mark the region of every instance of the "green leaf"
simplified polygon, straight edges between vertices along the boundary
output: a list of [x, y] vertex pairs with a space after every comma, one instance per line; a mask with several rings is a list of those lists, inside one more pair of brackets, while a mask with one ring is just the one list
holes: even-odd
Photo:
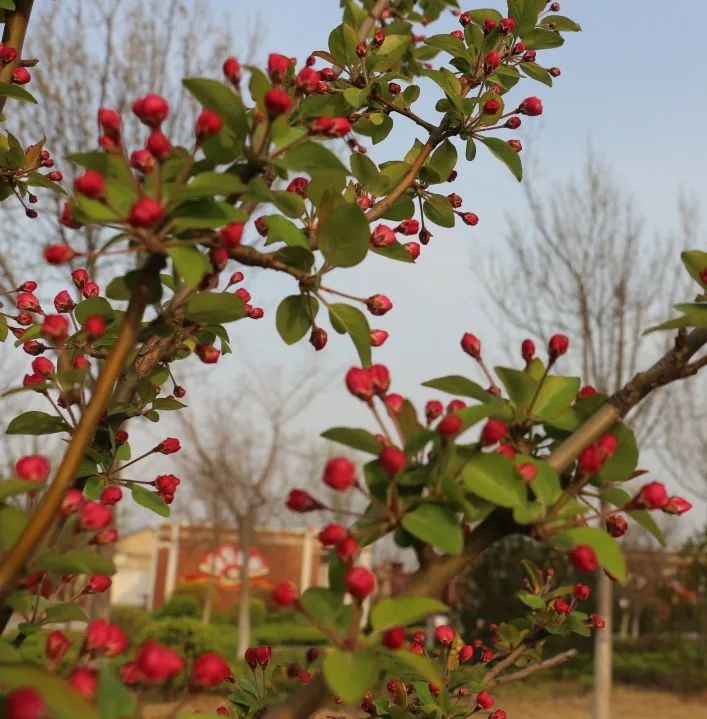
[[8, 335], [8, 328], [7, 319], [3, 314], [0, 318], [0, 343], [5, 341]]
[[164, 499], [155, 493], [150, 491], [139, 485], [133, 485], [131, 491], [132, 497], [135, 502], [141, 506], [163, 517], [169, 517], [171, 511], [169, 505], [165, 503]]
[[25, 88], [15, 84], [7, 82], [0, 82], [0, 96], [5, 96], [14, 99], [34, 104], [37, 104], [37, 101], [32, 94], [28, 92]]
[[75, 309], [75, 316], [79, 324], [83, 324], [88, 317], [95, 315], [101, 316], [105, 321], [109, 323], [113, 321], [115, 317], [115, 313], [111, 305], [105, 298], [99, 297], [92, 297], [80, 302]]
[[363, 368], [371, 365], [371, 350], [370, 329], [368, 321], [363, 313], [355, 307], [342, 303], [334, 303], [329, 306], [329, 316], [332, 326], [337, 332], [349, 334], [357, 351]]
[[701, 279], [701, 275], [707, 268], [707, 252], [696, 250], [690, 250], [681, 252], [681, 260], [692, 278], [696, 280], [703, 288], [707, 289], [707, 281]]
[[581, 384], [579, 378], [548, 375], [545, 379], [533, 403], [532, 412], [533, 416], [541, 420], [550, 420], [562, 413], [565, 409], [569, 407], [576, 398]]
[[456, 165], [458, 158], [456, 148], [450, 140], [446, 139], [434, 152], [429, 161], [429, 167], [437, 173], [440, 182], [445, 182]]
[[435, 599], [427, 597], [401, 597], [383, 599], [377, 602], [371, 611], [370, 618], [372, 626], [375, 631], [381, 631], [396, 626], [406, 626], [416, 623], [432, 614], [439, 613], [445, 613], [449, 610], [444, 603]]
[[170, 195], [170, 200], [177, 205], [186, 201], [206, 197], [235, 195], [240, 194], [246, 190], [247, 186], [243, 184], [239, 178], [232, 174], [209, 171], [195, 175], [188, 184], [177, 187]]
[[494, 370], [504, 386], [510, 400], [518, 406], [527, 408], [531, 401], [536, 391], [537, 383], [526, 372], [511, 368], [499, 367], [495, 367]]
[[523, 481], [515, 470], [511, 461], [506, 457], [497, 453], [481, 454], [473, 458], [467, 463], [462, 471], [462, 477], [465, 487], [479, 497], [499, 506], [509, 508], [523, 507], [527, 502], [527, 490]]
[[329, 627], [336, 627], [336, 620], [342, 608], [343, 596], [342, 594], [330, 588], [320, 587], [309, 587], [300, 597], [300, 603], [307, 612], [319, 622]]
[[423, 204], [423, 214], [432, 222], [442, 227], [453, 227], [455, 223], [455, 214], [450, 202], [447, 198], [436, 195], [431, 195]]
[[388, 70], [398, 63], [405, 53], [410, 45], [412, 37], [408, 34], [390, 34], [386, 36], [381, 46], [376, 50], [374, 54], [369, 56], [366, 61], [367, 68], [377, 71]]
[[598, 475], [600, 481], [605, 484], [628, 481], [636, 468], [638, 462], [639, 452], [634, 432], [625, 423], [618, 423], [608, 432], [615, 436], [618, 442], [616, 451], [612, 457], [606, 461]]
[[47, 608], [45, 619], [47, 623], [59, 622], [78, 621], [84, 622], [88, 621], [87, 617], [83, 610], [75, 603], [62, 603], [55, 604]]
[[401, 523], [404, 529], [417, 538], [448, 554], [458, 554], [462, 553], [464, 538], [459, 520], [448, 508], [429, 502], [425, 502], [403, 516]]
[[27, 523], [27, 515], [18, 507], [6, 505], [0, 506], [0, 550], [7, 550], [15, 545], [23, 531]]
[[317, 173], [323, 170], [330, 171], [344, 175], [348, 174], [347, 169], [337, 157], [329, 150], [320, 143], [310, 141], [299, 144], [288, 152], [283, 164], [290, 169], [312, 173]]
[[539, 596], [530, 592], [522, 591], [516, 595], [521, 602], [532, 609], [539, 610], [544, 610], [546, 606], [546, 602]]
[[[140, 271], [136, 270], [132, 270], [124, 275], [114, 278], [108, 285], [106, 289], [106, 296], [111, 299], [118, 300], [129, 300], [134, 290], [140, 282]], [[150, 295], [147, 302], [155, 303], [160, 301], [162, 294], [162, 286], [160, 282], [157, 278], [150, 278]]]
[[412, 675], [416, 678], [421, 677], [430, 682], [439, 686], [444, 685], [438, 669], [439, 663], [431, 660], [428, 656], [422, 655], [418, 655], [410, 651], [403, 650], [397, 651], [385, 652], [385, 656], [387, 656], [392, 663], [400, 663], [412, 670]]
[[135, 698], [124, 684], [117, 678], [116, 667], [106, 662], [101, 662], [99, 669], [99, 683], [96, 695], [96, 706], [99, 707], [101, 719], [124, 719], [135, 714]]
[[324, 438], [352, 448], [375, 455], [379, 454], [381, 450], [381, 443], [373, 434], [364, 429], [340, 427], [336, 427], [327, 430], [320, 435]]
[[426, 381], [423, 386], [439, 390], [454, 395], [473, 398], [484, 403], [491, 401], [494, 397], [478, 384], [462, 376], [454, 375], [450, 375]]
[[23, 664], [19, 665], [3, 664], [0, 673], [4, 689], [9, 690], [21, 687], [30, 687], [35, 689], [41, 694], [49, 708], [51, 716], [55, 719], [100, 719], [96, 708], [70, 686], [67, 681], [53, 673]]
[[320, 248], [327, 261], [338, 267], [352, 267], [360, 263], [366, 256], [369, 246], [370, 233], [369, 225], [361, 208], [356, 203], [342, 203], [333, 209], [333, 211], [320, 222], [317, 233]]
[[425, 44], [431, 47], [440, 49], [448, 53], [453, 57], [463, 57], [467, 55], [464, 43], [459, 39], [447, 33], [434, 35], [425, 39]]
[[497, 413], [499, 408], [497, 405], [493, 405], [489, 403], [481, 404], [463, 408], [454, 413], [462, 418], [462, 427], [461, 432], [465, 431], [480, 421], [486, 418], [493, 413]]
[[645, 335], [656, 331], [670, 329], [679, 329], [689, 327], [700, 327], [707, 326], [707, 309], [703, 310], [700, 309], [677, 318], [669, 320], [656, 326], [651, 327], [644, 332]]
[[185, 87], [198, 101], [204, 107], [218, 113], [226, 124], [240, 140], [244, 139], [248, 131], [248, 122], [242, 101], [233, 91], [220, 82], [205, 78], [185, 78], [181, 81]]
[[536, 50], [557, 48], [564, 44], [564, 39], [560, 33], [554, 31], [542, 29], [536, 29], [527, 33], [523, 36], [523, 40], [527, 48]]
[[269, 231], [266, 241], [266, 245], [278, 242], [285, 242], [288, 246], [301, 247], [310, 250], [309, 241], [301, 229], [289, 220], [279, 215], [273, 215], [266, 218], [266, 223]]
[[242, 319], [246, 314], [244, 303], [240, 298], [233, 294], [225, 292], [215, 292], [211, 293], [203, 292], [191, 297], [186, 304], [185, 317], [191, 321], [212, 324], [226, 323]]
[[33, 492], [44, 489], [45, 484], [24, 480], [8, 480], [4, 481], [0, 481], [0, 503], [9, 497], [28, 492]]
[[634, 520], [653, 536], [664, 548], [667, 544], [665, 536], [662, 530], [658, 525], [649, 511], [643, 510], [633, 510], [627, 512], [628, 516]]
[[14, 0], [0, 0], [0, 9], [12, 11], [16, 9], [15, 3]]
[[285, 297], [278, 306], [276, 314], [276, 329], [286, 344], [291, 345], [301, 340], [312, 326], [313, 319], [317, 315], [319, 304], [316, 298], [309, 294], [299, 294]]
[[210, 197], [183, 202], [170, 213], [170, 217], [175, 232], [197, 229], [212, 229], [219, 228], [233, 221], [242, 221], [246, 218], [243, 211], [224, 201], [218, 201]]
[[553, 29], [560, 32], [578, 32], [582, 30], [581, 26], [577, 23], [569, 18], [559, 15], [547, 15], [541, 20], [541, 25], [546, 26], [553, 26]]
[[524, 463], [530, 463], [538, 469], [537, 475], [528, 485], [538, 500], [549, 507], [559, 500], [563, 493], [558, 474], [547, 462], [541, 460], [527, 455], [517, 455], [515, 460], [516, 465]]
[[519, 153], [514, 150], [504, 141], [498, 138], [492, 137], [478, 139], [492, 152], [492, 154], [505, 164], [517, 180], [521, 182], [523, 173], [522, 168], [522, 164]]
[[50, 190], [56, 194], [67, 195], [66, 191], [57, 183], [49, 179], [44, 175], [38, 172], [30, 172], [27, 176], [27, 184], [31, 187], [42, 187]]
[[380, 175], [377, 165], [367, 156], [361, 153], [352, 153], [350, 160], [351, 168], [353, 174], [362, 185], [367, 188], [378, 183]]
[[530, 78], [551, 87], [553, 83], [553, 79], [548, 71], [537, 64], [537, 63], [526, 62], [519, 65], [520, 69]]
[[338, 26], [330, 33], [328, 41], [329, 51], [339, 65], [343, 67], [349, 64], [357, 64], [359, 59], [356, 53], [356, 48], [359, 42], [356, 30], [348, 24], [343, 24]]
[[94, 170], [109, 178], [114, 178], [121, 181], [127, 185], [133, 184], [134, 180], [132, 173], [123, 159], [120, 157], [100, 151], [92, 151], [94, 152], [75, 153], [67, 156], [68, 160], [88, 169]]
[[335, 649], [324, 658], [323, 671], [326, 681], [333, 693], [338, 695], [349, 704], [360, 701], [367, 689], [372, 686], [376, 678], [376, 667], [374, 659], [370, 652], [360, 650], [355, 653], [347, 652]]
[[546, 6], [546, 0], [508, 0], [509, 15], [516, 23], [516, 31], [521, 38], [528, 32], [532, 30], [537, 23], [539, 14]]
[[36, 435], [49, 434], [68, 431], [69, 427], [61, 418], [39, 411], [28, 411], [12, 419], [9, 424], [6, 430], [6, 434], [23, 434]]
[[620, 582], [624, 583], [627, 575], [625, 558], [616, 540], [603, 530], [595, 527], [580, 527], [561, 531], [554, 535], [555, 540], [562, 544], [568, 544], [572, 547], [580, 545], [587, 545], [594, 549], [600, 564], [613, 576]]
[[194, 246], [184, 246], [182, 247], [170, 247], [167, 251], [173, 261], [176, 272], [183, 280], [185, 285], [193, 288], [198, 286], [201, 282], [205, 275], [212, 271], [211, 265], [207, 257]]
[[116, 569], [114, 563], [108, 558], [94, 553], [85, 549], [74, 549], [59, 553], [45, 552], [39, 555], [35, 563], [38, 569], [44, 569], [61, 574], [91, 574], [96, 573], [110, 575], [115, 573]]

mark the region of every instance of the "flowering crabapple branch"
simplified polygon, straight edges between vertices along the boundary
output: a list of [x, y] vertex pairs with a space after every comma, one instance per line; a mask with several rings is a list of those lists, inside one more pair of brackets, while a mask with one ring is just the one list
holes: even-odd
[[[635, 406], [654, 390], [669, 383], [694, 374], [689, 360], [707, 344], [707, 328], [697, 328], [686, 334], [678, 335], [674, 347], [649, 368], [635, 376], [618, 391], [594, 414], [580, 427], [556, 447], [546, 460], [549, 465], [559, 473], [566, 471], [584, 449], [608, 431]], [[526, 532], [527, 528], [514, 522], [510, 510], [496, 509], [466, 536], [463, 554], [447, 556], [414, 575], [404, 592], [405, 596], [425, 596], [445, 586], [487, 548], [508, 534]]]
[[152, 286], [165, 261], [162, 255], [149, 255], [141, 272], [140, 278], [132, 294], [111, 352], [101, 369], [91, 397], [72, 436], [52, 483], [44, 494], [32, 518], [10, 552], [6, 553], [0, 565], [0, 601], [4, 601], [13, 589], [15, 581], [23, 566], [56, 520], [59, 508], [67, 490], [73, 482], [82, 459], [93, 439], [97, 427], [113, 394], [116, 381], [124, 368], [125, 362], [136, 343], [144, 311], [150, 299]]
[[[16, 0], [15, 5], [16, 9], [6, 15], [2, 41], [2, 45], [14, 48], [17, 54], [16, 60], [0, 67], [0, 82], [10, 82], [14, 69], [20, 66], [25, 66], [21, 59], [21, 55], [34, 0]], [[4, 108], [6, 101], [6, 96], [0, 94], [0, 114]]]
[[493, 687], [508, 683], [514, 681], [520, 681], [537, 672], [544, 669], [553, 668], [569, 661], [576, 657], [578, 653], [576, 649], [570, 649], [544, 660], [527, 666], [520, 670], [491, 679], [490, 681], [485, 678], [483, 683]]

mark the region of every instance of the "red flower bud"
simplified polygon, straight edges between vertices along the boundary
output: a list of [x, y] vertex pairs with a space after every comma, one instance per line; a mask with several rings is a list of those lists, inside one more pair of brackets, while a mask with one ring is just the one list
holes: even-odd
[[442, 625], [435, 628], [434, 632], [437, 639], [443, 646], [449, 647], [453, 642], [456, 636], [456, 632], [450, 627], [446, 625]]
[[501, 110], [501, 104], [499, 100], [493, 98], [486, 101], [482, 107], [482, 113], [486, 115], [494, 115]]
[[494, 702], [494, 698], [487, 691], [483, 690], [478, 693], [475, 698], [476, 706], [482, 709], [488, 709], [492, 706]]
[[268, 114], [272, 117], [276, 117], [290, 112], [293, 106], [293, 101], [287, 92], [279, 88], [272, 88], [265, 93], [264, 101]]
[[272, 648], [267, 645], [261, 645], [255, 648], [254, 655], [257, 663], [260, 668], [265, 669], [270, 661], [272, 657]]
[[379, 454], [378, 458], [381, 465], [386, 472], [392, 477], [396, 476], [405, 469], [407, 458], [404, 451], [396, 447], [389, 446], [383, 448]]
[[206, 108], [201, 111], [196, 121], [195, 128], [195, 133], [197, 141], [201, 142], [218, 133], [223, 128], [223, 122], [221, 117], [218, 113]]
[[148, 149], [140, 149], [131, 153], [130, 158], [130, 166], [146, 175], [153, 171], [156, 164], [156, 159]]
[[378, 347], [384, 344], [390, 334], [384, 330], [380, 329], [371, 329], [370, 332], [371, 345], [374, 347]]
[[440, 422], [437, 426], [437, 431], [443, 438], [451, 438], [457, 435], [461, 429], [462, 423], [462, 418], [457, 415], [448, 415], [440, 421]]
[[567, 336], [563, 334], [555, 334], [550, 339], [548, 346], [548, 352], [551, 362], [553, 362], [560, 356], [564, 355], [568, 350], [569, 344], [569, 340]]
[[485, 56], [484, 61], [484, 67], [487, 74], [491, 72], [497, 68], [501, 64], [501, 59], [499, 53], [495, 51], [492, 51]]
[[502, 34], [509, 34], [515, 30], [515, 21], [511, 18], [504, 18], [500, 21], [499, 26]]
[[334, 546], [343, 540], [347, 535], [347, 531], [343, 525], [335, 523], [332, 523], [327, 525], [319, 532], [318, 537], [323, 546]]
[[[54, 265], [63, 264], [72, 260], [77, 254], [72, 248], [65, 244], [53, 244], [44, 248], [43, 255], [47, 262]], [[77, 224], [72, 227], [81, 227]]]
[[112, 583], [111, 577], [99, 574], [89, 575], [88, 581], [83, 591], [84, 594], [102, 593], [109, 589]]
[[298, 593], [292, 582], [280, 582], [273, 587], [272, 594], [273, 601], [278, 605], [284, 607], [292, 606], [298, 598]]
[[181, 445], [179, 439], [170, 437], [168, 437], [155, 447], [153, 451], [159, 452], [163, 454], [170, 454], [178, 452], [181, 448]]
[[92, 315], [87, 317], [83, 323], [83, 329], [91, 340], [99, 338], [105, 334], [106, 326], [104, 318], [100, 315]]
[[385, 394], [388, 390], [390, 385], [390, 374], [388, 368], [383, 365], [377, 364], [371, 366], [367, 371], [371, 379], [372, 387], [374, 393], [381, 395]]
[[522, 479], [525, 483], [529, 483], [533, 481], [536, 477], [538, 473], [538, 468], [534, 465], [530, 463], [522, 463], [516, 468]]
[[588, 599], [591, 593], [590, 587], [585, 584], [578, 583], [574, 585], [573, 591], [573, 595], [579, 600], [584, 600]]
[[23, 85], [29, 83], [31, 80], [31, 75], [27, 69], [23, 67], [17, 67], [12, 71], [11, 78], [11, 83], [18, 85]]
[[229, 57], [223, 64], [223, 72], [226, 78], [237, 88], [239, 87], [241, 76], [241, 68], [239, 62], [233, 57]]
[[83, 505], [84, 499], [82, 492], [77, 489], [69, 489], [65, 495], [60, 508], [60, 514], [63, 516], [67, 516], [79, 510], [82, 505]]
[[431, 400], [426, 403], [425, 408], [425, 413], [428, 423], [439, 417], [442, 413], [444, 409], [443, 405], [440, 401], [436, 400]]
[[276, 53], [271, 53], [268, 58], [267, 67], [268, 75], [273, 83], [281, 83], [288, 71], [291, 63], [289, 58]]
[[208, 688], [213, 688], [223, 683], [232, 677], [231, 669], [225, 659], [219, 653], [212, 651], [207, 651], [197, 657], [194, 661], [190, 676], [190, 684], [195, 687]]
[[628, 523], [622, 515], [615, 514], [608, 517], [606, 521], [606, 528], [609, 534], [613, 537], [618, 538], [624, 535], [628, 530]]
[[523, 148], [522, 149], [522, 144], [519, 140], [515, 139], [511, 139], [507, 141], [508, 146], [516, 152], [521, 152]]
[[221, 353], [213, 344], [204, 343], [206, 344], [198, 344], [195, 351], [197, 355], [202, 362], [206, 364], [212, 364], [217, 363]]
[[288, 191], [299, 195], [305, 198], [307, 197], [307, 189], [309, 182], [308, 178], [302, 177], [295, 177], [288, 185], [286, 189]]
[[353, 367], [346, 373], [346, 385], [350, 393], [364, 401], [370, 401], [373, 396], [373, 384], [371, 375], [367, 370]]
[[463, 350], [477, 361], [481, 359], [481, 343], [478, 337], [470, 333], [465, 333], [462, 337], [460, 344]]
[[184, 659], [175, 651], [149, 638], [136, 651], [135, 662], [140, 673], [145, 680], [151, 683], [161, 683], [181, 672], [185, 665]]
[[74, 186], [76, 191], [90, 198], [98, 199], [104, 197], [106, 185], [104, 177], [99, 172], [91, 170], [87, 170], [75, 179]]
[[57, 344], [62, 344], [68, 335], [69, 327], [68, 319], [60, 315], [46, 315], [41, 327], [41, 333], [43, 337]]
[[568, 558], [570, 562], [577, 571], [584, 572], [595, 572], [599, 566], [596, 554], [593, 548], [587, 545], [578, 545], [568, 553]]
[[22, 480], [43, 483], [47, 478], [51, 469], [49, 461], [43, 456], [39, 455], [27, 455], [17, 460], [14, 467], [14, 471], [17, 478]]
[[402, 245], [406, 250], [413, 261], [415, 261], [419, 257], [421, 249], [419, 244], [415, 242], [409, 242]]
[[594, 475], [600, 471], [603, 465], [604, 461], [602, 453], [595, 443], [583, 449], [580, 454], [578, 460], [578, 468], [583, 474]]
[[344, 457], [335, 457], [328, 460], [325, 466], [322, 481], [328, 486], [337, 491], [344, 491], [350, 488], [356, 481], [356, 467], [350, 460]]
[[46, 656], [50, 659], [55, 660], [59, 660], [64, 656], [71, 646], [70, 640], [60, 631], [56, 630], [49, 633], [46, 640], [45, 649]]
[[158, 161], [162, 161], [170, 154], [172, 147], [168, 138], [160, 131], [155, 129], [149, 134], [146, 144], [146, 148]]
[[562, 599], [556, 599], [552, 604], [554, 611], [560, 614], [571, 614], [573, 610], [571, 605]]
[[684, 498], [677, 496], [669, 497], [668, 502], [661, 509], [666, 513], [680, 516], [692, 508], [692, 504]]
[[483, 445], [492, 445], [502, 440], [508, 432], [508, 425], [501, 420], [489, 419], [482, 429], [480, 440]]
[[318, 327], [314, 327], [310, 335], [309, 341], [316, 351], [320, 351], [326, 346], [328, 339], [328, 335], [326, 331], [322, 328]]
[[638, 494], [634, 498], [630, 504], [638, 508], [653, 509], [663, 509], [667, 504], [669, 499], [665, 485], [659, 482], [650, 482], [642, 487]]
[[335, 545], [336, 552], [338, 556], [344, 563], [349, 564], [353, 563], [360, 550], [359, 543], [353, 536], [347, 535]]
[[133, 112], [141, 122], [153, 128], [159, 127], [169, 114], [169, 106], [166, 100], [162, 96], [151, 93], [139, 99], [134, 102], [132, 108]]
[[303, 513], [320, 509], [324, 506], [320, 502], [314, 499], [309, 493], [304, 490], [298, 489], [292, 489], [289, 494], [285, 505], [291, 510], [298, 513]]
[[542, 114], [543, 110], [542, 101], [537, 97], [533, 96], [525, 99], [520, 105], [517, 112], [528, 116], [538, 116]]
[[113, 518], [111, 511], [103, 504], [88, 500], [83, 503], [80, 509], [80, 518], [77, 526], [81, 530], [97, 530], [102, 529], [107, 526], [112, 522]]
[[599, 615], [593, 612], [590, 616], [590, 621], [592, 625], [598, 629], [603, 629], [606, 625], [606, 621]]
[[76, 304], [71, 297], [67, 290], [62, 290], [54, 297], [54, 306], [57, 312], [70, 312], [75, 308]]
[[385, 631], [382, 637], [382, 643], [386, 648], [394, 650], [400, 649], [405, 645], [406, 639], [406, 634], [405, 627], [393, 627]]
[[164, 494], [169, 494], [173, 495], [181, 482], [181, 480], [172, 474], [167, 474], [165, 475], [160, 475], [155, 479], [154, 483], [159, 493]]
[[347, 591], [356, 599], [361, 600], [372, 594], [375, 588], [375, 578], [372, 572], [363, 567], [352, 567], [346, 574], [344, 580]]
[[474, 646], [466, 644], [459, 649], [458, 656], [460, 662], [466, 662], [470, 660], [473, 656], [474, 652]]
[[404, 398], [400, 395], [396, 393], [389, 393], [384, 398], [384, 402], [389, 412], [395, 415], [397, 415], [401, 410], [404, 402]]
[[164, 217], [164, 209], [158, 201], [150, 197], [143, 196], [134, 203], [127, 218], [127, 222], [134, 227], [139, 228], [146, 228], [151, 227], [161, 222]]
[[389, 227], [380, 223], [374, 229], [370, 237], [370, 244], [374, 247], [383, 247], [395, 244], [396, 240], [394, 231]]
[[99, 499], [100, 503], [106, 505], [113, 505], [122, 499], [122, 491], [119, 486], [112, 485], [103, 489]]
[[498, 27], [496, 21], [492, 18], [488, 18], [483, 21], [482, 27], [483, 27], [484, 34], [488, 34]]
[[420, 227], [420, 222], [416, 219], [412, 218], [402, 221], [395, 229], [395, 231], [408, 236], [416, 235], [419, 231]]
[[295, 86], [298, 91], [306, 95], [312, 94], [316, 91], [320, 78], [320, 73], [309, 67], [304, 67], [297, 75], [295, 81]]
[[535, 355], [535, 346], [534, 342], [530, 339], [524, 339], [521, 345], [521, 354], [526, 363], [530, 363], [533, 359]]

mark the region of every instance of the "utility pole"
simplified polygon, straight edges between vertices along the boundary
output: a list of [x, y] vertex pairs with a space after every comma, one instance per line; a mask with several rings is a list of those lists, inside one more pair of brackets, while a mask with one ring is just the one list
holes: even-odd
[[594, 686], [592, 719], [611, 719], [612, 658], [612, 604], [613, 587], [612, 580], [602, 571], [597, 584], [596, 605], [596, 611], [606, 622], [605, 628], [596, 631], [594, 643]]

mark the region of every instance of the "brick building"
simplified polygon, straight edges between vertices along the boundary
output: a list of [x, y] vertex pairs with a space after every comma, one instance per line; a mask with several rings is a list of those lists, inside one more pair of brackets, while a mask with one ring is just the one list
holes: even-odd
[[[207, 583], [212, 576], [216, 586], [215, 609], [227, 609], [237, 601], [240, 569], [243, 559], [235, 529], [216, 532], [212, 526], [183, 523], [165, 523], [153, 528], [146, 528], [122, 538], [117, 544], [114, 559], [118, 570], [111, 591], [111, 603], [138, 606], [151, 609], [161, 606], [177, 586], [184, 583]], [[327, 552], [322, 548], [314, 530], [258, 528], [248, 559], [250, 585], [253, 590], [267, 591], [278, 582], [291, 581], [302, 591], [311, 586], [325, 585], [327, 580]], [[370, 564], [370, 553], [365, 551], [363, 559]]]

